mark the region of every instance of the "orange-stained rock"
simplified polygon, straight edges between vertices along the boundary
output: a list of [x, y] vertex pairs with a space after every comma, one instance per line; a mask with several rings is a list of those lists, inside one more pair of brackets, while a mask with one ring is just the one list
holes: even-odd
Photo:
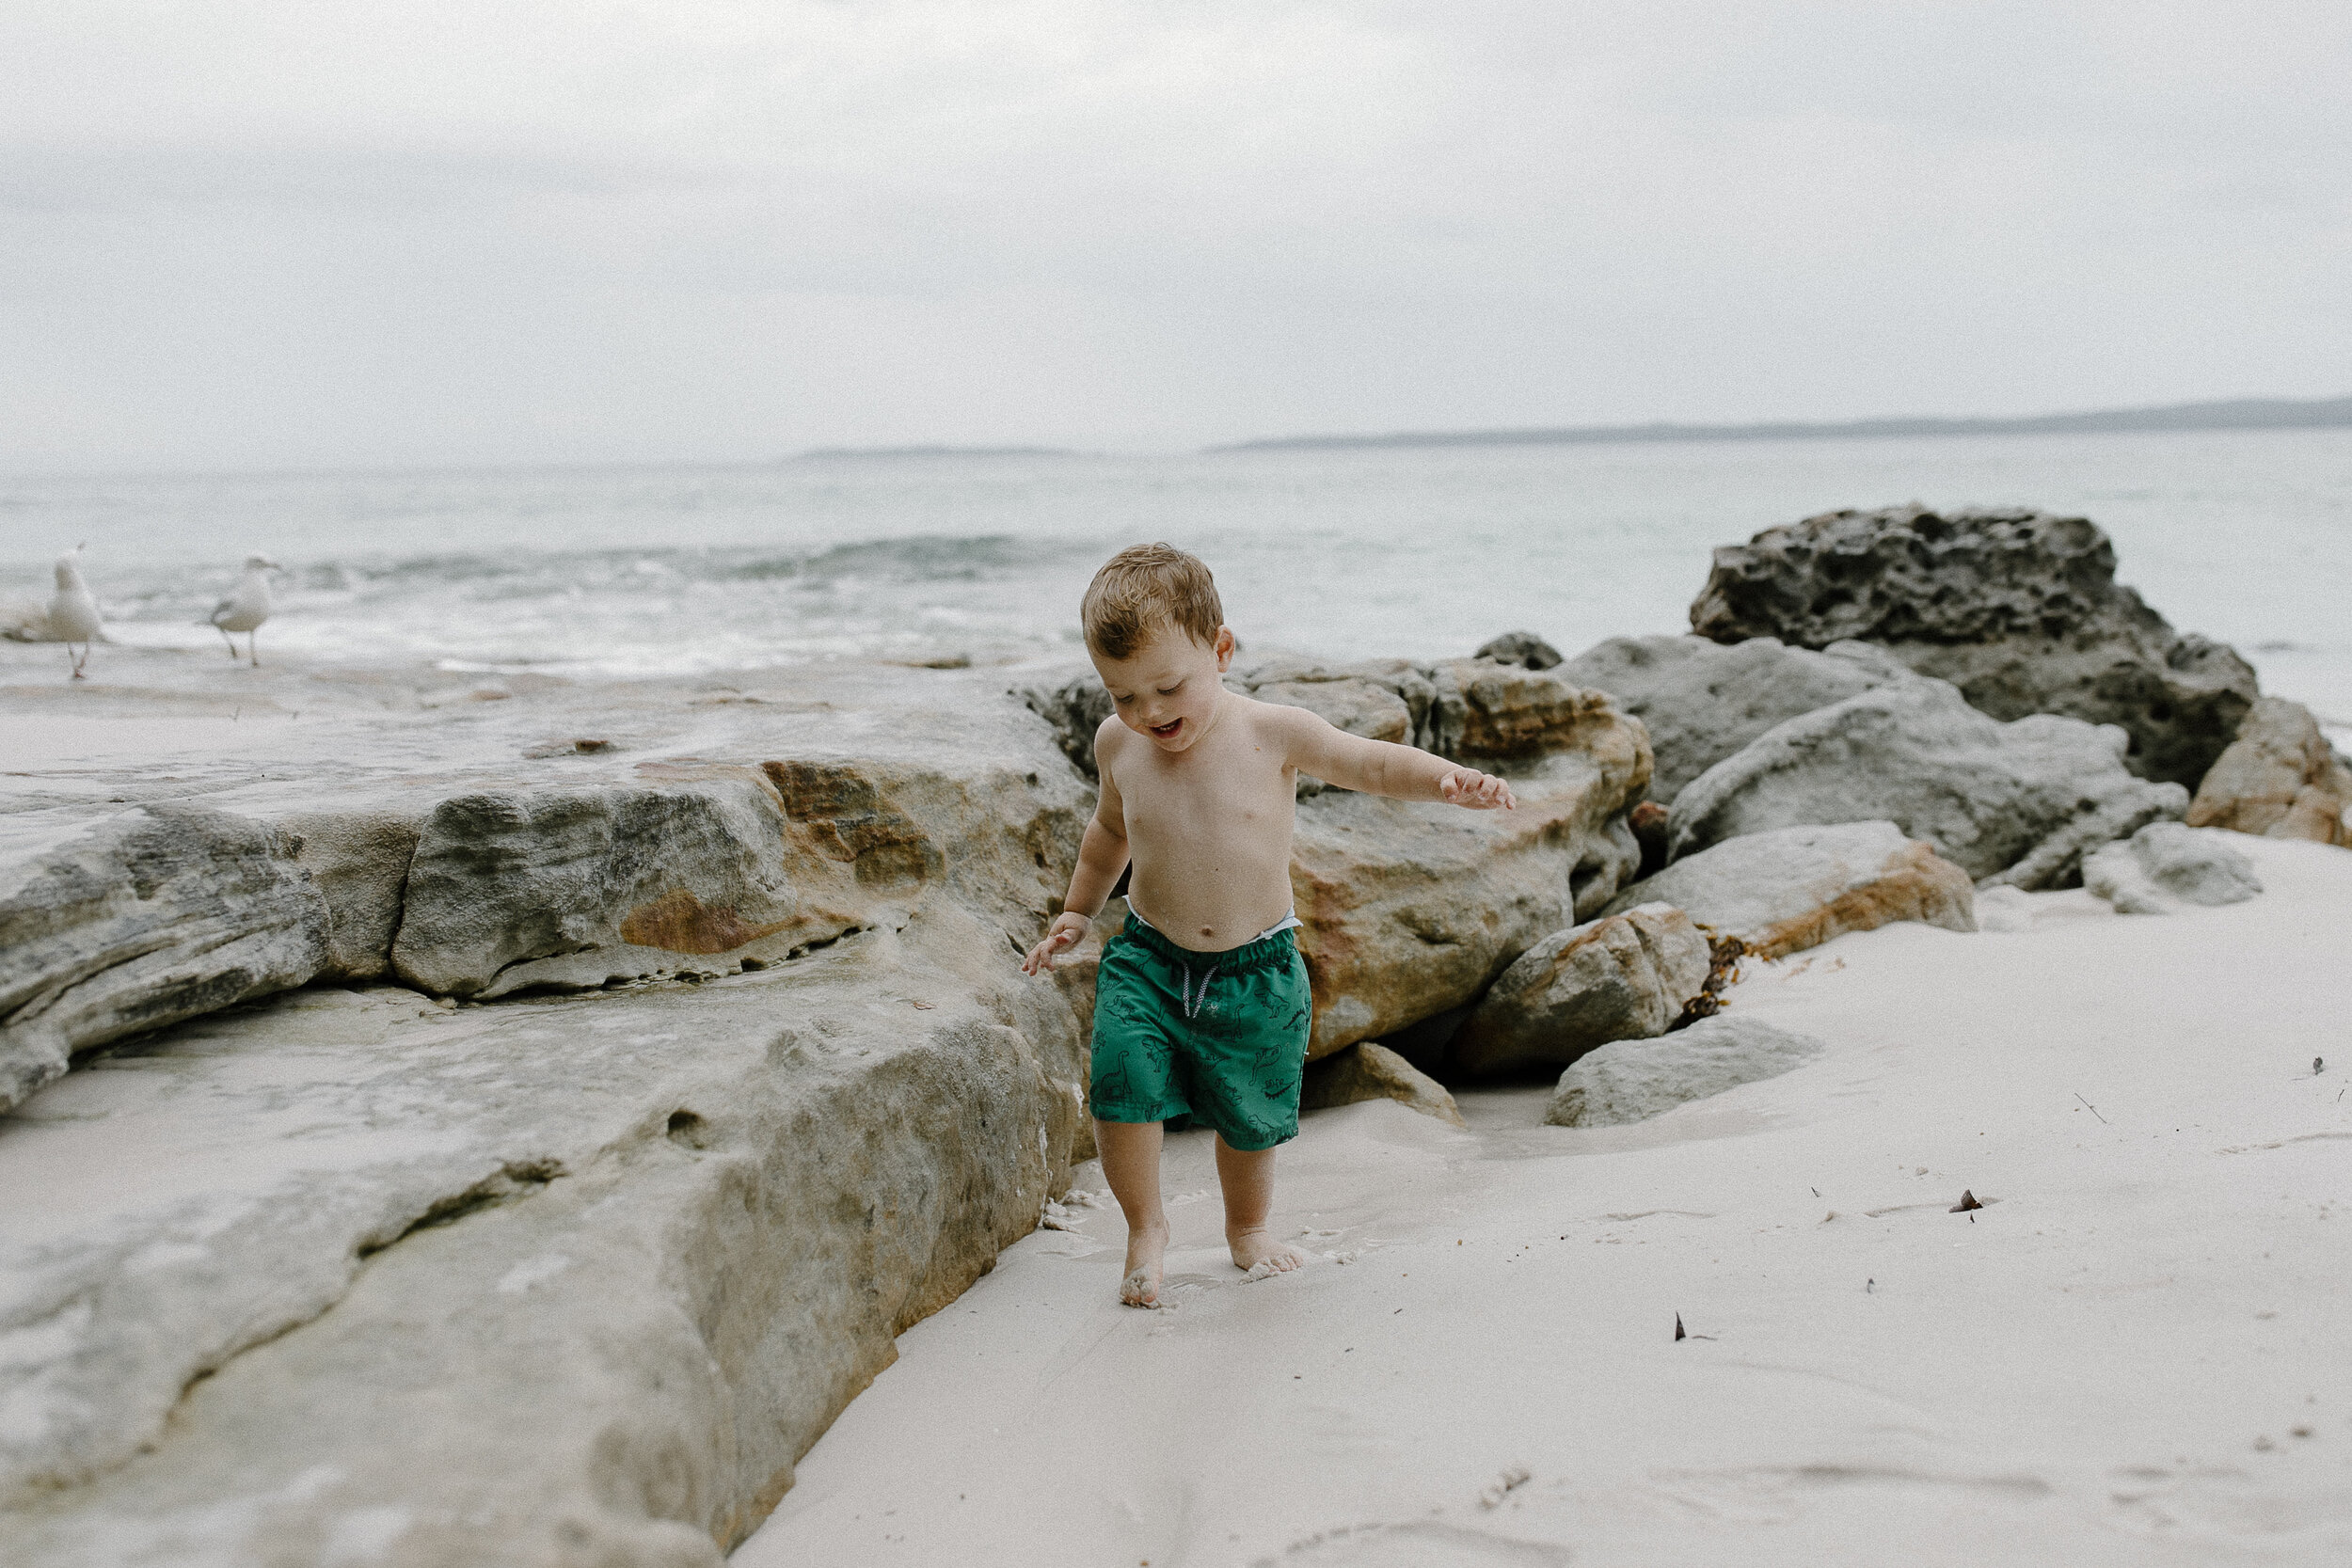
[[[1515, 811], [1483, 811], [1331, 791], [1299, 803], [1291, 878], [1316, 1004], [1311, 1055], [1318, 1057], [1471, 1002], [1529, 945], [1594, 913], [1639, 866], [1640, 851], [1623, 814], [1647, 783], [1652, 759], [1644, 728], [1601, 693], [1566, 689], [1544, 698], [1549, 728], [1532, 728], [1533, 704], [1501, 709], [1545, 749], [1533, 760], [1502, 764], [1519, 801]], [[1497, 667], [1503, 673], [1541, 681], [1546, 675]], [[1470, 697], [1493, 696], [1473, 683], [1462, 689]]]
[[1820, 944], [1841, 934], [1911, 920], [1961, 931], [1975, 931], [1974, 889], [1965, 872], [1919, 841], [1907, 839], [1892, 822], [1876, 821], [1781, 829], [1734, 838], [1686, 858], [1617, 895], [1607, 912], [1615, 913], [1653, 900], [1671, 903], [1717, 934], [1740, 937], [1749, 952], [1770, 959]]
[[2201, 781], [2185, 820], [2192, 827], [2217, 827], [2243, 832], [2352, 846], [2352, 830], [2346, 830], [2345, 812], [2352, 807], [2352, 770], [2334, 752], [2308, 707], [2274, 696], [2258, 701], [2238, 730], [2236, 737]]

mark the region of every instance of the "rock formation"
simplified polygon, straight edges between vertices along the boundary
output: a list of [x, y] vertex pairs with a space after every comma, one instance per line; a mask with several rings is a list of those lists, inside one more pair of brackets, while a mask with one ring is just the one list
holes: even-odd
[[[1638, 868], [1641, 853], [1623, 815], [1647, 777], [1650, 756], [1643, 730], [1599, 693], [1581, 692], [1549, 704], [1548, 753], [1502, 762], [1519, 803], [1515, 811], [1469, 812], [1440, 803], [1408, 802], [1334, 790], [1299, 802], [1291, 877], [1316, 1001], [1311, 1055], [1321, 1056], [1357, 1040], [1381, 1037], [1476, 998], [1507, 965], [1539, 939], [1594, 914]], [[1472, 734], [1503, 729], [1482, 719]]]
[[[890, 1355], [893, 1335], [954, 1297], [1032, 1224], [1085, 1145], [1083, 972], [1028, 981], [1014, 967], [1063, 890], [1090, 797], [1062, 733], [971, 673], [835, 669], [735, 674], [727, 687], [512, 685], [510, 696], [428, 725], [370, 681], [255, 674], [245, 728], [277, 690], [306, 705], [300, 765], [160, 780], [72, 770], [0, 779], [0, 1037], [24, 1084], [79, 1066], [18, 1107], [0, 1141], [0, 1192], [56, 1196], [0, 1210], [0, 1531], [14, 1564], [321, 1561], [363, 1544], [375, 1562], [716, 1563], [789, 1484], [793, 1461]], [[1522, 809], [1477, 814], [1332, 792], [1302, 803], [1295, 872], [1327, 1053], [1470, 1002], [1523, 947], [1608, 898], [1636, 863], [1623, 812], [1650, 768], [1644, 732], [1605, 698], [1524, 669], [1371, 664], [1344, 677], [1369, 711], [1503, 752]], [[1329, 1074], [1442, 1104], [1370, 1048]], [[354, 990], [306, 980], [402, 979]]]
[[2192, 828], [2169, 821], [2150, 824], [2126, 840], [2109, 844], [2090, 854], [2084, 865], [2084, 887], [2124, 914], [2160, 914], [2171, 912], [2183, 905], [2217, 906], [2245, 901], [2261, 894], [2263, 886], [2249, 858], [2230, 845], [2222, 831]]
[[1837, 642], [1823, 651], [1788, 646], [1769, 636], [1725, 644], [1689, 635], [1610, 639], [1562, 665], [1557, 673], [1574, 684], [1606, 691], [1646, 725], [1656, 761], [1647, 798], [1669, 804], [1692, 779], [1781, 722], [1891, 682], [1912, 679], [1910, 672], [1881, 649], [1854, 641]]
[[310, 980], [328, 964], [330, 915], [326, 896], [294, 863], [294, 840], [266, 823], [188, 804], [156, 804], [98, 816], [71, 810], [24, 813], [6, 817], [6, 866], [0, 868], [0, 1111], [60, 1075], [74, 1053]]
[[1738, 937], [1748, 952], [1768, 959], [1804, 950], [1841, 935], [1900, 921], [1915, 921], [1961, 932], [1975, 930], [1973, 886], [1965, 871], [1936, 854], [1931, 845], [1909, 838], [1892, 822], [1881, 820], [1776, 829], [1735, 837], [1690, 856], [1619, 894], [1605, 909], [1613, 916], [1645, 904], [1671, 904], [1717, 935]]
[[2238, 730], [2236, 737], [2201, 782], [2185, 820], [2193, 826], [2352, 846], [2352, 767], [2328, 745], [2314, 717], [2302, 705], [2279, 698], [2258, 700]]
[[1953, 681], [1971, 704], [2001, 721], [2047, 712], [2122, 726], [2131, 737], [2126, 762], [2138, 776], [2193, 787], [2231, 742], [2258, 692], [2255, 672], [2229, 647], [2174, 630], [2131, 589], [2116, 584], [2114, 546], [2089, 520], [2026, 511], [1940, 514], [1910, 505], [1872, 512], [1842, 511], [1764, 531], [1745, 545], [1717, 548], [1711, 577], [1690, 610], [1694, 631], [1721, 642], [1768, 636], [1811, 649], [1851, 638], [1879, 643], [1916, 672]]
[[2042, 713], [2004, 723], [1970, 706], [1948, 682], [1924, 679], [1879, 688], [1782, 723], [1704, 774], [1677, 796], [1670, 819], [1670, 849], [1677, 859], [1736, 837], [1779, 828], [1884, 819], [1929, 844], [1979, 882], [2005, 881], [2029, 890], [2073, 883], [2084, 854], [2153, 820], [2179, 817], [2188, 803], [2183, 786], [2136, 778], [2123, 766], [2127, 738], [2120, 729]]
[[1646, 1119], [1682, 1104], [1790, 1071], [1824, 1050], [1822, 1041], [1741, 1014], [1724, 1012], [1661, 1038], [1625, 1040], [1603, 1047], [1569, 1067], [1561, 1078], [1544, 1118], [1549, 1124], [1566, 1127], [1615, 1126]]
[[1456, 1034], [1449, 1052], [1449, 1066], [1467, 1076], [1493, 1076], [1537, 1067], [1562, 1067], [1611, 1040], [1654, 1037], [1664, 1032], [1707, 982], [1709, 967], [1708, 944], [1683, 911], [1662, 903], [1647, 903], [1596, 922], [1551, 934], [1524, 953], [1503, 973]]
[[1363, 1041], [1343, 1050], [1312, 1065], [1306, 1075], [1301, 1093], [1301, 1110], [1327, 1109], [1375, 1099], [1391, 1099], [1415, 1111], [1459, 1127], [1467, 1125], [1452, 1094], [1396, 1053], [1373, 1041]]

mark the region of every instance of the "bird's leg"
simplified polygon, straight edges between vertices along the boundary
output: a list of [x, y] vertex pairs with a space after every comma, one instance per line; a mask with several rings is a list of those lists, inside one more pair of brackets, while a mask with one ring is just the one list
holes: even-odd
[[258, 626], [248, 632], [248, 655], [251, 668], [259, 668], [258, 652]]
[[68, 643], [67, 648], [71, 663], [71, 679], [78, 681], [85, 679], [84, 667], [89, 655], [89, 644], [85, 643], [81, 654], [77, 657], [73, 656], [72, 643]]
[[215, 627], [220, 630], [228, 649], [228, 655], [233, 662], [236, 657], [236, 651], [234, 647], [233, 637], [227, 629]]

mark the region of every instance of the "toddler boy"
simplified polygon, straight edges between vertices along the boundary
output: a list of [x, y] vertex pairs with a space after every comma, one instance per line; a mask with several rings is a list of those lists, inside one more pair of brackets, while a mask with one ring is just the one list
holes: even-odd
[[1104, 1169], [1130, 1229], [1121, 1301], [1156, 1307], [1168, 1230], [1158, 1182], [1164, 1123], [1195, 1119], [1213, 1127], [1231, 1258], [1239, 1269], [1295, 1270], [1304, 1259], [1270, 1231], [1275, 1147], [1294, 1136], [1312, 1007], [1307, 972], [1295, 942], [1289, 868], [1299, 771], [1349, 790], [1486, 809], [1516, 805], [1504, 781], [1409, 747], [1351, 736], [1302, 708], [1260, 703], [1223, 688], [1236, 648], [1209, 571], [1198, 559], [1160, 543], [1123, 549], [1098, 571], [1082, 602], [1088, 651], [1115, 705], [1095, 737], [1101, 792], [1061, 912], [1022, 963], [1034, 975], [1081, 939], [1130, 863], [1129, 923], [1103, 950], [1094, 1019], [1090, 1104]]

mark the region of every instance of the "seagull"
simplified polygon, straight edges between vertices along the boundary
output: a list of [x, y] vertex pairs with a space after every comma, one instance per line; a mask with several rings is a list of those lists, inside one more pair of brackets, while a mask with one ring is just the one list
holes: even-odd
[[258, 554], [246, 558], [244, 576], [234, 595], [220, 601], [208, 619], [223, 634], [232, 662], [236, 657], [232, 633], [243, 631], [248, 634], [248, 657], [252, 666], [258, 668], [257, 630], [271, 615], [272, 605], [267, 572], [282, 569], [273, 560]]
[[[79, 573], [77, 558], [85, 545], [79, 545], [57, 557], [55, 566], [56, 586], [47, 610], [47, 627], [49, 639], [67, 643], [72, 680], [86, 679], [84, 669], [90, 653], [91, 644], [103, 634], [98, 605]], [[82, 644], [81, 655], [73, 656], [72, 644]]]

